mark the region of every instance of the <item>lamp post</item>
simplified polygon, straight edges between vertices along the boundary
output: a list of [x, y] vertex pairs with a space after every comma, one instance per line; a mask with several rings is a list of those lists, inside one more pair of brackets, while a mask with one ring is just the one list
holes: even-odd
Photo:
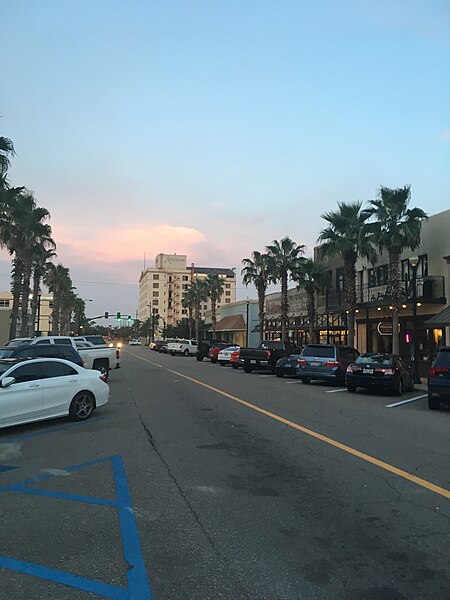
[[412, 269], [412, 301], [413, 305], [412, 310], [412, 323], [413, 327], [412, 346], [412, 357], [414, 362], [413, 367], [413, 375], [414, 383], [420, 383], [418, 350], [417, 313], [417, 288], [416, 284], [417, 280], [417, 268], [420, 257], [414, 256], [409, 258], [409, 263]]

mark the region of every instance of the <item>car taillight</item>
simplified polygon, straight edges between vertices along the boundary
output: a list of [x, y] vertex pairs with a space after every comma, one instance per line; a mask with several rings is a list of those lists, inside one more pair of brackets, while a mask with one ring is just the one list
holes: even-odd
[[85, 362], [82, 358], [81, 361], [81, 367], [84, 367]]
[[270, 350], [266, 350], [266, 358], [269, 359], [270, 359], [271, 353], [271, 351]]
[[347, 368], [347, 372], [356, 372], [361, 371], [361, 368], [355, 365], [349, 365]]
[[396, 369], [392, 368], [375, 368], [374, 371], [382, 373], [386, 375], [394, 375]]
[[107, 383], [107, 379], [105, 375], [101, 374], [100, 373], [99, 379], [106, 383]]
[[446, 374], [449, 372], [448, 368], [440, 367], [431, 367], [429, 373], [430, 377], [435, 377], [439, 374]]
[[299, 359], [297, 362], [298, 365], [301, 366], [306, 366], [307, 362], [305, 359]]
[[327, 361], [325, 364], [325, 366], [330, 367], [338, 367], [340, 366], [340, 362], [338, 361]]
[[116, 359], [119, 360], [120, 356], [120, 351], [118, 350], [116, 350]]

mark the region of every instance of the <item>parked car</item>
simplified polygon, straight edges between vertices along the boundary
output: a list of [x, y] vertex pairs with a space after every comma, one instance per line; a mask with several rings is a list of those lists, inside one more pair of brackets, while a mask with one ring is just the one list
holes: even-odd
[[159, 353], [161, 346], [166, 342], [163, 340], [156, 340], [152, 342], [151, 342], [149, 346], [151, 350], [158, 351]]
[[0, 348], [0, 359], [13, 358], [20, 359], [43, 358], [55, 358], [67, 360], [83, 368], [85, 362], [78, 352], [71, 346], [62, 344], [42, 345], [21, 344], [18, 346], [8, 346]]
[[345, 375], [348, 365], [356, 361], [359, 353], [356, 349], [348, 346], [341, 346], [326, 344], [307, 344], [303, 350], [298, 360], [297, 371], [297, 376], [300, 377], [303, 383], [308, 384], [312, 380], [327, 380], [336, 381], [341, 384], [345, 384]]
[[103, 380], [103, 376], [96, 371], [86, 370], [66, 360], [38, 358], [32, 360], [0, 359], [0, 401], [2, 409], [0, 413], [0, 428], [69, 415], [73, 420], [82, 421], [88, 419], [93, 413], [95, 409], [106, 404], [109, 398], [109, 387]]
[[208, 356], [211, 362], [213, 363], [217, 363], [218, 357], [219, 352], [225, 348], [229, 346], [229, 344], [228, 343], [220, 342], [221, 343], [216, 343], [211, 346], [208, 352]]
[[404, 390], [414, 391], [413, 369], [397, 356], [390, 354], [385, 354], [367, 353], [359, 356], [355, 362], [350, 364], [347, 368], [345, 379], [347, 390], [353, 393], [359, 387], [393, 393], [400, 396]]
[[196, 357], [198, 361], [203, 361], [204, 358], [209, 358], [209, 352], [211, 348], [215, 346], [219, 346], [222, 348], [226, 347], [228, 344], [223, 343], [219, 341], [209, 340], [201, 340], [198, 344]]
[[250, 373], [255, 369], [270, 369], [275, 375], [277, 361], [283, 357], [288, 356], [294, 352], [294, 347], [290, 341], [285, 342], [276, 340], [266, 340], [261, 342], [257, 348], [245, 347], [240, 349], [240, 358], [243, 362], [243, 369], [246, 373]]
[[218, 358], [217, 361], [219, 365], [224, 366], [228, 364], [231, 364], [230, 360], [231, 358], [231, 354], [234, 352], [239, 352], [240, 350], [240, 346], [228, 346], [220, 351], [218, 354]]
[[428, 386], [428, 405], [431, 410], [439, 410], [440, 408], [441, 402], [450, 402], [450, 347], [442, 347], [439, 351], [429, 371]]
[[22, 338], [15, 338], [6, 342], [4, 345], [7, 346], [18, 346], [25, 343], [29, 343], [30, 342], [32, 338], [28, 338], [24, 337]]
[[169, 343], [167, 346], [167, 352], [173, 356], [177, 354], [181, 354], [185, 356], [195, 355], [197, 351], [197, 342], [198, 341], [194, 340], [181, 339], [176, 342]]
[[243, 362], [240, 358], [240, 350], [236, 350], [238, 351], [233, 351], [230, 356], [230, 363], [233, 369], [238, 369], [240, 365], [242, 368]]
[[136, 339], [130, 339], [129, 341], [129, 345], [132, 346], [140, 346], [141, 344], [140, 340]]
[[178, 339], [165, 339], [167, 340], [163, 340], [158, 349], [159, 352], [165, 354], [167, 354], [167, 347], [169, 343], [179, 342], [178, 341]]
[[290, 355], [279, 359], [276, 364], [275, 372], [276, 376], [281, 378], [285, 376], [293, 377], [297, 377], [297, 372], [298, 360], [300, 356], [300, 353], [294, 353]]

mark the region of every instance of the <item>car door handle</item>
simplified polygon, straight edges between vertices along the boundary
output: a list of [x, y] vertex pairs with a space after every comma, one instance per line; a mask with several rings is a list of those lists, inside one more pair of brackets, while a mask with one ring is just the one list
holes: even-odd
[[41, 386], [38, 384], [34, 384], [29, 386], [31, 388], [36, 388]]
[[77, 381], [78, 380], [74, 379], [72, 380], [68, 380], [69, 383], [73, 383]]

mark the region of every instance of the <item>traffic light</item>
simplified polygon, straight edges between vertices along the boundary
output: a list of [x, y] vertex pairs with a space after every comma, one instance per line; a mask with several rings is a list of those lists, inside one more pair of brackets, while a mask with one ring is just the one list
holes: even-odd
[[104, 316], [105, 319], [108, 319], [109, 317], [109, 312], [105, 311]]
[[132, 320], [132, 319], [131, 315], [128, 315], [128, 322], [131, 322]]
[[121, 319], [121, 313], [119, 312], [117, 312], [116, 319], [119, 320]]

